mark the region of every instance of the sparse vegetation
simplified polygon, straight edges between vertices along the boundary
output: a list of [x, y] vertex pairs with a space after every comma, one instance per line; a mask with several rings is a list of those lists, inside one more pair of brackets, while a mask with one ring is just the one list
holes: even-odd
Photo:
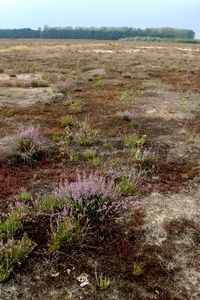
[[[199, 136], [199, 46], [163, 43], [150, 43], [139, 41], [107, 41], [35, 40], [18, 40], [3, 40], [0, 45], [2, 72], [0, 67], [0, 257], [0, 282], [7, 282], [1, 285], [0, 299], [42, 300], [47, 299], [132, 299], [186, 299], [199, 300], [198, 252], [199, 248], [199, 155], [200, 151]], [[77, 278], [86, 278], [86, 282], [80, 282]], [[94, 272], [94, 265], [99, 267]]]

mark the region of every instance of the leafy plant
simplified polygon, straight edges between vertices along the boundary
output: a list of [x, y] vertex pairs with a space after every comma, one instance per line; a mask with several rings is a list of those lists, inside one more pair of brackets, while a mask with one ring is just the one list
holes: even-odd
[[71, 142], [69, 141], [73, 140], [73, 134], [69, 126], [67, 127], [65, 127], [65, 131], [63, 135], [63, 140], [67, 142]]
[[53, 253], [57, 251], [63, 246], [71, 247], [75, 247], [79, 246], [83, 243], [84, 237], [84, 231], [82, 227], [80, 225], [74, 218], [70, 217], [64, 218], [61, 217], [57, 219], [56, 227], [52, 225], [52, 235], [51, 240], [50, 240], [48, 245], [49, 251]]

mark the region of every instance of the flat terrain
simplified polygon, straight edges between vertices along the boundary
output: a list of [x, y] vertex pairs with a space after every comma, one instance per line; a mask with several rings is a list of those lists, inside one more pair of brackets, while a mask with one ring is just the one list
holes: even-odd
[[[20, 194], [23, 190], [31, 195], [31, 200], [27, 205], [31, 210], [36, 202], [51, 194], [58, 183], [63, 180], [74, 181], [78, 173], [96, 173], [113, 180], [117, 187], [125, 178], [136, 188], [128, 193], [121, 188], [121, 197], [128, 208], [117, 225], [105, 230], [101, 237], [98, 232], [81, 248], [70, 250], [64, 248], [53, 254], [48, 252], [47, 245], [51, 232], [50, 215], [40, 212], [33, 216], [24, 217], [24, 230], [37, 245], [30, 255], [20, 264], [15, 264], [8, 280], [0, 284], [0, 299], [64, 299], [121, 299], [200, 300], [200, 123], [200, 47], [196, 45], [167, 43], [74, 41], [0, 40], [0, 216], [3, 220], [19, 202]], [[39, 128], [40, 134], [44, 137], [45, 155], [32, 162], [16, 158], [15, 150], [16, 136], [22, 126]], [[109, 287], [104, 289], [98, 286], [95, 276], [95, 270], [110, 279], [111, 283]], [[85, 127], [91, 138], [90, 142], [81, 143], [79, 138]], [[90, 283], [81, 288], [77, 277], [83, 273], [88, 279]], [[74, 124], [66, 124], [66, 119], [73, 118]], [[87, 152], [92, 153], [93, 157], [88, 157]], [[138, 267], [141, 272], [133, 272]]]

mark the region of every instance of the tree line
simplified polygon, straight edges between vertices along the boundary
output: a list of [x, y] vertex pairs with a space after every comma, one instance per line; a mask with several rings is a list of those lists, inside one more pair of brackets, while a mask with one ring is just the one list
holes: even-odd
[[28, 28], [14, 29], [0, 29], [0, 38], [12, 39], [19, 38], [27, 38], [34, 39], [32, 38], [51, 39], [85, 39], [108, 40], [116, 40], [129, 38], [142, 37], [154, 37], [166, 39], [186, 39], [193, 40], [195, 37], [195, 31], [188, 29], [180, 29], [168, 27], [160, 28], [149, 28], [143, 29], [128, 27], [102, 27], [98, 28], [94, 27], [75, 27], [77, 28], [69, 27], [50, 27], [45, 25], [43, 29], [39, 28], [36, 30]]

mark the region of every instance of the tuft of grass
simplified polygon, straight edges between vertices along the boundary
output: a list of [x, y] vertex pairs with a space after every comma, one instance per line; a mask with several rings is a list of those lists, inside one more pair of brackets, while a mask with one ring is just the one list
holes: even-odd
[[78, 144], [82, 146], [90, 146], [95, 144], [99, 142], [100, 140], [100, 139], [99, 135], [97, 131], [92, 130], [86, 122], [83, 122], [79, 130], [75, 135], [75, 140], [77, 143]]
[[97, 167], [101, 166], [102, 162], [101, 158], [99, 157], [94, 157], [92, 160], [92, 165], [96, 167]]
[[21, 221], [21, 219], [17, 214], [13, 213], [4, 221], [5, 222], [0, 221], [0, 240], [13, 238], [13, 237], [15, 234], [23, 229], [23, 225]]
[[25, 258], [26, 258], [28, 254], [32, 251], [35, 246], [35, 243], [25, 234], [22, 238], [21, 240], [8, 239], [5, 243], [1, 242], [0, 243], [0, 282], [4, 282], [10, 275], [12, 271], [14, 264], [19, 263]]
[[25, 203], [30, 201], [31, 199], [31, 194], [25, 190], [22, 190], [20, 194], [17, 196], [19, 197], [17, 197], [19, 201], [25, 202]]
[[118, 191], [124, 196], [131, 196], [136, 194], [137, 190], [137, 188], [135, 182], [134, 182], [128, 178], [123, 178], [119, 183], [117, 187]]
[[71, 99], [67, 101], [66, 100], [65, 104], [68, 108], [70, 113], [78, 114], [78, 113], [82, 112], [83, 108], [83, 101], [81, 100], [75, 100]]
[[111, 285], [111, 281], [109, 277], [105, 276], [101, 275], [103, 274], [98, 274], [96, 268], [95, 269], [95, 278], [96, 284], [95, 282], [95, 287], [98, 291], [98, 289], [101, 290], [105, 290]]
[[61, 217], [57, 219], [56, 226], [52, 226], [52, 235], [51, 239], [48, 244], [48, 246], [49, 252], [53, 253], [57, 252], [60, 248], [64, 246], [69, 247], [76, 247], [81, 246], [84, 240], [84, 231], [82, 227], [80, 225], [74, 218], [70, 217], [64, 218]]
[[123, 103], [127, 102], [129, 99], [129, 93], [127, 90], [125, 91], [121, 94], [120, 101]]
[[92, 150], [86, 150], [85, 152], [84, 150], [83, 156], [88, 159], [94, 159], [95, 158], [97, 154], [96, 151]]
[[142, 265], [141, 264], [137, 262], [138, 263], [134, 263], [134, 265], [132, 273], [134, 276], [138, 276], [142, 275], [144, 271]]
[[66, 202], [62, 199], [59, 199], [53, 196], [49, 196], [41, 200], [37, 200], [34, 205], [34, 207], [36, 210], [37, 211], [45, 213], [49, 213], [50, 214], [57, 211], [60, 211], [63, 207]]
[[66, 116], [61, 117], [60, 121], [60, 125], [63, 127], [77, 127], [78, 122], [77, 121], [73, 116], [68, 115]]
[[147, 137], [146, 135], [142, 135], [142, 137], [139, 137], [133, 134], [129, 135], [127, 135], [124, 137], [124, 141], [125, 145], [126, 146], [130, 148], [142, 148], [145, 143], [146, 143]]

